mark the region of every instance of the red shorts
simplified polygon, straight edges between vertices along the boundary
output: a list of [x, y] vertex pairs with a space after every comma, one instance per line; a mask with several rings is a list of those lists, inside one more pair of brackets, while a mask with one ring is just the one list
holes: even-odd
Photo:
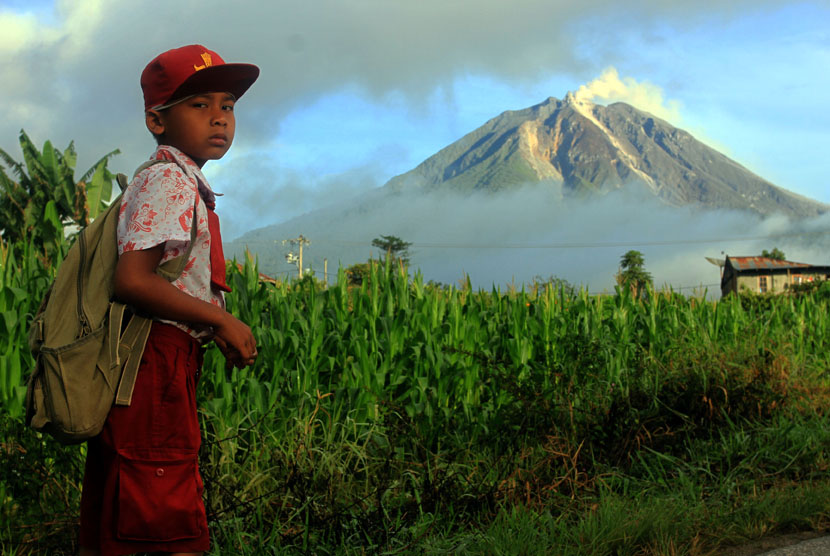
[[205, 509], [202, 499], [203, 486], [198, 469], [198, 452], [201, 440], [196, 409], [195, 391], [202, 360], [200, 344], [188, 334], [173, 326], [155, 322], [153, 326], [142, 358], [131, 403], [129, 407], [113, 406], [101, 434], [89, 441], [82, 492], [80, 543], [82, 547], [101, 550], [102, 556], [129, 554], [140, 552], [204, 552], [210, 547]]

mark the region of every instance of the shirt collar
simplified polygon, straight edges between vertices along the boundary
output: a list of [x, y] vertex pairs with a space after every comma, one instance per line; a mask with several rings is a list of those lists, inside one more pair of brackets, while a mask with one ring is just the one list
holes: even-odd
[[213, 191], [198, 165], [187, 155], [175, 147], [168, 145], [159, 145], [156, 150], [152, 158], [155, 160], [169, 160], [178, 164], [183, 170], [187, 176], [197, 182], [199, 192], [207, 204], [215, 204], [215, 197], [222, 194]]

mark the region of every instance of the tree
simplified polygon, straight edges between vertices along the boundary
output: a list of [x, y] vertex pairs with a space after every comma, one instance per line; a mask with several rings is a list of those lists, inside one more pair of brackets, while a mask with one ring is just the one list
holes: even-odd
[[652, 276], [644, 269], [644, 258], [641, 252], [634, 250], [630, 250], [621, 257], [620, 270], [616, 277], [618, 284], [625, 287], [629, 287], [631, 291], [635, 296], [643, 292], [646, 285], [652, 284]]
[[782, 261], [786, 260], [784, 252], [780, 250], [775, 246], [771, 251], [764, 249], [761, 254], [762, 257], [770, 258], [776, 260]]
[[349, 285], [360, 286], [365, 282], [371, 274], [372, 269], [372, 265], [378, 265], [377, 260], [364, 263], [356, 263], [346, 268], [345, 272]]
[[543, 289], [550, 289], [554, 292], [558, 293], [561, 291], [567, 297], [572, 297], [576, 295], [577, 289], [567, 280], [552, 274], [547, 278], [543, 278], [540, 274], [533, 277], [532, 287], [536, 290]]
[[47, 256], [53, 251], [56, 243], [63, 240], [63, 227], [69, 223], [83, 228], [106, 207], [111, 196], [113, 175], [107, 168], [109, 158], [120, 152], [116, 149], [103, 157], [84, 173], [79, 181], [75, 183], [74, 174], [77, 157], [72, 141], [62, 153], [46, 140], [41, 153], [22, 129], [19, 140], [24, 162], [18, 162], [0, 148], [0, 159], [17, 181], [13, 180], [0, 165], [0, 235], [8, 242], [32, 241], [36, 248]]
[[372, 240], [372, 245], [381, 249], [384, 251], [386, 259], [392, 262], [397, 259], [401, 261], [406, 266], [409, 262], [409, 248], [412, 244], [394, 236], [383, 235]]

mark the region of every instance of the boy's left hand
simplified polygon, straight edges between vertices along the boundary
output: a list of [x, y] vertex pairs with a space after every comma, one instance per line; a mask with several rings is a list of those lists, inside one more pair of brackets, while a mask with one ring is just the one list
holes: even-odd
[[233, 367], [242, 368], [252, 365], [255, 361], [258, 354], [255, 348], [251, 357], [247, 359], [244, 359], [239, 352], [239, 351], [228, 345], [224, 340], [217, 336], [218, 337], [214, 337], [214, 341], [219, 348], [226, 360], [226, 369], [229, 369]]

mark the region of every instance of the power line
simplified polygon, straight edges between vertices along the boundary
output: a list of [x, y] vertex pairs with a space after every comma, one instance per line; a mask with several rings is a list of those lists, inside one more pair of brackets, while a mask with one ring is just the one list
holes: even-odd
[[[675, 292], [683, 290], [697, 290], [705, 288], [720, 288], [721, 284], [717, 283], [715, 284], [702, 284], [687, 286], [676, 286], [669, 284], [667, 284], [663, 287], [671, 290]], [[593, 292], [589, 291], [589, 295], [595, 296], [598, 295], [610, 295], [612, 292], [605, 290], [601, 292]], [[654, 289], [658, 291], [663, 291], [656, 288]]]
[[[821, 230], [808, 232], [795, 232], [756, 236], [713, 238], [637, 241], [603, 242], [563, 242], [540, 244], [530, 244], [508, 243], [499, 244], [493, 243], [485, 244], [463, 243], [411, 242], [413, 248], [460, 249], [571, 249], [652, 246], [728, 243], [736, 243], [824, 235], [830, 234], [830, 230]], [[314, 241], [342, 245], [365, 246], [371, 247], [371, 243], [366, 241], [320, 238]], [[244, 244], [267, 244], [272, 245], [274, 241], [264, 240], [243, 241]]]
[[672, 290], [696, 289], [702, 288], [715, 287], [719, 287], [722, 285], [719, 283], [715, 283], [713, 284], [701, 284], [689, 286], [682, 286], [680, 287], [670, 286]]

